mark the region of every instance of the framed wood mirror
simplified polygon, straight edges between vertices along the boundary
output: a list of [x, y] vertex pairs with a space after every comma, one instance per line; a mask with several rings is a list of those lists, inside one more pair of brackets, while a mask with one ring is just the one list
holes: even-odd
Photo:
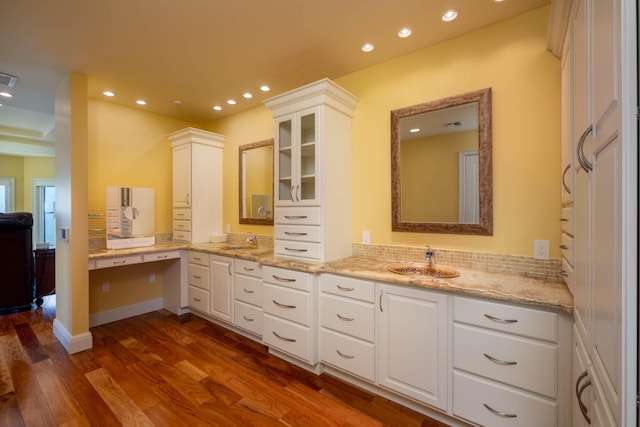
[[392, 231], [487, 235], [493, 235], [492, 136], [492, 99], [491, 88], [479, 90], [391, 111], [392, 226]]
[[273, 150], [274, 138], [239, 146], [239, 224], [273, 225]]

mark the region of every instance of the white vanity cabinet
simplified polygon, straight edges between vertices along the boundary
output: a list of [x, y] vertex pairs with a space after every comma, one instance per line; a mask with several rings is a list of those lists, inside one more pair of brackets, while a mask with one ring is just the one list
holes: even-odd
[[358, 99], [328, 79], [324, 79], [264, 101], [271, 111], [275, 121], [274, 166], [274, 244], [275, 256], [315, 262], [323, 262], [351, 255], [351, 119]]
[[373, 383], [375, 379], [375, 306], [374, 302], [375, 286], [373, 282], [365, 280], [324, 273], [320, 278], [321, 293], [320, 298], [320, 353], [322, 362], [343, 371]]
[[258, 336], [262, 336], [263, 322], [263, 309], [262, 311], [263, 297], [262, 266], [258, 262], [254, 261], [239, 259], [234, 260], [234, 325], [251, 333]]
[[461, 297], [453, 297], [452, 351], [453, 385], [453, 415], [481, 425], [502, 426], [567, 426], [570, 419], [570, 347], [567, 342], [571, 336], [571, 318], [553, 312], [500, 303]]
[[263, 321], [263, 342], [270, 347], [285, 353], [312, 366], [316, 365], [318, 361], [317, 340], [317, 289], [315, 285], [316, 277], [310, 273], [303, 272], [269, 266], [263, 266], [263, 308], [264, 312]]
[[210, 236], [222, 234], [222, 204], [223, 148], [224, 136], [192, 128], [187, 128], [167, 135], [172, 144], [173, 156], [173, 194], [172, 198], [173, 214], [173, 240], [194, 243], [208, 242]]
[[421, 403], [446, 411], [448, 399], [448, 358], [447, 295], [426, 290], [394, 285], [376, 284], [376, 290], [379, 303], [377, 314], [377, 339], [376, 343], [378, 363], [377, 372], [377, 384]]
[[210, 315], [228, 323], [233, 323], [233, 312], [234, 300], [233, 296], [234, 270], [234, 258], [230, 257], [215, 255], [210, 255], [210, 276], [211, 280], [210, 287]]
[[193, 251], [188, 251], [188, 303], [189, 307], [205, 314], [209, 314], [210, 300], [209, 264], [209, 255], [205, 253]]

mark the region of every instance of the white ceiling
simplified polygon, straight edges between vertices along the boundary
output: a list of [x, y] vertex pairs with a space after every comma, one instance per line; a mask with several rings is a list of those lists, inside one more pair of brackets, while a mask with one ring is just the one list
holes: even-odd
[[[37, 147], [52, 144], [54, 91], [70, 70], [88, 75], [89, 96], [103, 99], [102, 90], [110, 89], [117, 95], [109, 101], [173, 117], [198, 125], [256, 106], [267, 98], [324, 77], [332, 79], [549, 4], [549, 0], [367, 0], [107, 0], [16, 0], [2, 2], [0, 9], [0, 72], [18, 76], [11, 99], [0, 98], [0, 152], [9, 145], [15, 148], [21, 144]], [[444, 24], [439, 17], [448, 8], [459, 9], [459, 19]], [[403, 26], [412, 27], [413, 35], [405, 40], [395, 34]], [[373, 42], [377, 48], [367, 55], [358, 49], [364, 42]], [[140, 108], [133, 103], [143, 97], [148, 104]], [[273, 89], [265, 94], [258, 89], [263, 83]], [[250, 101], [241, 97], [247, 90], [255, 95]], [[226, 104], [228, 97], [239, 101], [234, 107]], [[221, 113], [211, 110], [216, 103], [224, 107]]]

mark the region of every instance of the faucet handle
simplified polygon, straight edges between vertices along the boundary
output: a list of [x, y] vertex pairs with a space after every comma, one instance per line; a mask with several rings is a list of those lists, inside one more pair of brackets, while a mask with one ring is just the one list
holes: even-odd
[[428, 264], [428, 265], [433, 266], [435, 263], [435, 255], [433, 251], [429, 245], [426, 245], [427, 250], [426, 250], [425, 254], [425, 258]]

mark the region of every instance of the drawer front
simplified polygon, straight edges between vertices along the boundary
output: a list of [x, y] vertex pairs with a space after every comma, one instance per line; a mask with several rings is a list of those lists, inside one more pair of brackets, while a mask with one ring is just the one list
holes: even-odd
[[275, 212], [275, 224], [304, 225], [321, 225], [321, 209], [316, 207], [297, 207], [289, 208], [279, 207]]
[[454, 297], [454, 321], [465, 323], [495, 330], [553, 342], [557, 342], [557, 317], [555, 313], [492, 302], [460, 297]]
[[561, 274], [565, 283], [566, 283], [572, 293], [573, 293], [574, 287], [574, 272], [573, 268], [568, 262], [565, 258], [562, 261], [562, 267]]
[[271, 347], [276, 348], [293, 356], [315, 364], [317, 356], [313, 354], [311, 331], [308, 327], [296, 324], [265, 314], [263, 317], [263, 343]]
[[179, 251], [168, 251], [166, 252], [162, 252], [147, 254], [143, 254], [143, 262], [149, 262], [162, 261], [168, 259], [176, 259], [181, 257]]
[[464, 325], [454, 324], [453, 331], [453, 367], [553, 398], [557, 395], [556, 389], [557, 367], [557, 349], [555, 345], [542, 343], [517, 337]]
[[188, 264], [188, 284], [202, 289], [209, 290], [209, 268], [200, 265]]
[[466, 419], [479, 425], [497, 427], [557, 427], [557, 403], [537, 397], [527, 393], [518, 391], [509, 387], [490, 382], [461, 372], [454, 371], [453, 380], [453, 415]]
[[562, 255], [572, 266], [574, 263], [574, 244], [573, 238], [567, 234], [563, 233], [561, 235], [561, 247]]
[[133, 255], [131, 256], [120, 257], [112, 258], [100, 259], [96, 259], [95, 263], [97, 269], [113, 267], [118, 267], [126, 265], [136, 264], [144, 262], [141, 255]]
[[178, 220], [191, 220], [191, 209], [178, 209], [174, 208], [173, 211], [173, 219]]
[[209, 267], [209, 255], [205, 253], [201, 252], [189, 251], [188, 254], [188, 262], [191, 264], [196, 264], [204, 266]]
[[188, 286], [188, 293], [189, 307], [195, 309], [204, 313], [209, 313], [209, 292], [200, 288], [193, 286]]
[[573, 207], [568, 207], [562, 208], [561, 224], [561, 228], [563, 232], [570, 234], [572, 237], [574, 234], [574, 225]]
[[333, 332], [322, 328], [320, 340], [320, 352], [322, 361], [337, 368], [372, 382], [375, 382], [375, 366], [374, 361], [375, 349], [372, 343], [365, 342]]
[[260, 308], [237, 301], [234, 304], [234, 324], [239, 327], [260, 336], [262, 335], [263, 323], [263, 313]]
[[281, 240], [275, 240], [274, 245], [275, 254], [287, 257], [305, 258], [311, 260], [321, 260], [322, 256], [322, 244], [318, 243], [293, 241]]
[[173, 220], [173, 230], [177, 232], [184, 231], [191, 231], [191, 221], [189, 220]]
[[263, 297], [263, 306], [264, 312], [308, 326], [311, 324], [310, 294], [303, 292], [268, 284], [264, 284]]
[[262, 266], [258, 262], [236, 258], [234, 265], [234, 269], [235, 273], [255, 277], [262, 279]]
[[191, 232], [185, 231], [178, 231], [174, 230], [173, 233], [173, 240], [183, 242], [191, 242]]
[[360, 279], [353, 278], [330, 274], [322, 274], [320, 278], [320, 284], [322, 292], [373, 303], [375, 295], [375, 287], [373, 282]]
[[235, 299], [241, 301], [260, 307], [262, 307], [263, 299], [263, 281], [259, 278], [251, 277], [240, 275], [236, 275], [234, 279], [234, 295]]
[[300, 290], [307, 291], [307, 292], [311, 290], [313, 276], [308, 273], [297, 271], [268, 266], [263, 266], [263, 281], [265, 282]]
[[374, 342], [375, 328], [375, 309], [373, 304], [323, 294], [321, 297], [321, 326], [327, 328], [353, 336], [370, 342]]
[[275, 239], [286, 240], [310, 242], [318, 243], [322, 242], [322, 228], [319, 226], [309, 226], [303, 225], [299, 226], [291, 225], [275, 225], [274, 235]]

